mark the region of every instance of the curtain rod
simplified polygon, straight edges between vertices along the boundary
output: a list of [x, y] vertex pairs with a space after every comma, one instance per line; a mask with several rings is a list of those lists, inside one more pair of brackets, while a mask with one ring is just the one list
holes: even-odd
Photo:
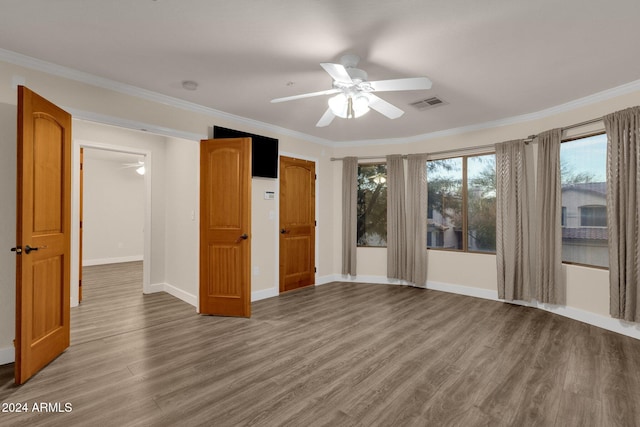
[[[444, 150], [435, 152], [429, 152], [428, 155], [438, 155], [456, 152], [473, 151], [485, 148], [493, 148], [493, 143], [488, 145], [480, 145], [455, 149]], [[563, 127], [560, 129], [563, 131], [599, 122], [603, 120], [603, 116], [598, 118], [592, 119], [574, 124]], [[381, 155], [379, 156], [358, 156], [358, 160], [364, 160], [381, 159], [386, 158], [386, 155]], [[539, 135], [533, 134], [524, 139], [525, 144], [529, 144]], [[331, 157], [329, 161], [340, 161], [344, 159], [344, 157], [339, 158]], [[407, 158], [407, 155], [402, 155], [403, 158]]]

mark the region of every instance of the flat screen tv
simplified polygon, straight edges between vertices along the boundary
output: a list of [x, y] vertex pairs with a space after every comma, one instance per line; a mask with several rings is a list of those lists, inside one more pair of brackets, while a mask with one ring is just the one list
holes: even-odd
[[235, 138], [248, 137], [252, 138], [252, 177], [277, 178], [278, 164], [278, 139], [263, 136], [222, 127], [213, 126], [213, 139], [228, 138]]

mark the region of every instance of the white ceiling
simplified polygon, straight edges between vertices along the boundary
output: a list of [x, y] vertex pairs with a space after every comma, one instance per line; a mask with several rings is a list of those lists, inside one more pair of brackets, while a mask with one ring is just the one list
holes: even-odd
[[[496, 121], [544, 110], [640, 79], [639, 31], [640, 0], [458, 0], [438, 1], [416, 0], [122, 0], [100, 1], [74, 0], [3, 0], [0, 13], [0, 48], [254, 120], [288, 129], [329, 141], [357, 141], [406, 137]], [[363, 58], [358, 66], [368, 72], [370, 81], [427, 75], [433, 82], [432, 90], [378, 94], [407, 113], [393, 121], [373, 111], [361, 118], [350, 120], [336, 118], [328, 128], [315, 128], [315, 124], [326, 109], [327, 96], [273, 104], [268, 102], [273, 98], [329, 89], [332, 81], [318, 63], [337, 62], [344, 53], [354, 53]], [[419, 112], [407, 104], [436, 95], [449, 104], [439, 108]], [[185, 91], [180, 85], [184, 79], [199, 82], [197, 91]]]

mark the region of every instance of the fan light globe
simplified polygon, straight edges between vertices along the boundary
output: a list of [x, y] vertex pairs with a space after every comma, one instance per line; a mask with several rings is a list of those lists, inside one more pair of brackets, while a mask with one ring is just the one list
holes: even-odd
[[[328, 100], [328, 105], [335, 116], [343, 118], [357, 118], [362, 116], [369, 111], [369, 99], [364, 95], [358, 95], [354, 97], [348, 96], [343, 93], [341, 93]], [[350, 112], [349, 105], [351, 103], [351, 110]]]

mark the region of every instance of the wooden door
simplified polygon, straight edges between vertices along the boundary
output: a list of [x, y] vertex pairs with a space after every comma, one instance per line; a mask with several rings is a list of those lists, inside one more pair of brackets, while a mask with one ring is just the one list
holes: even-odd
[[200, 166], [200, 271], [199, 310], [201, 314], [250, 317], [251, 309], [250, 263], [251, 247], [251, 225], [250, 221], [251, 201], [251, 138], [240, 138], [238, 139], [211, 139], [201, 141]]
[[315, 184], [316, 178], [314, 162], [286, 157], [280, 157], [280, 246], [279, 256], [280, 260], [279, 271], [280, 282], [279, 287], [280, 292], [283, 292], [315, 284]]
[[71, 199], [71, 115], [21, 85], [18, 89], [17, 229], [16, 334], [15, 383], [21, 385], [70, 346], [70, 249]]
[[82, 146], [80, 149], [80, 165], [79, 188], [79, 255], [78, 257], [79, 261], [78, 266], [79, 264], [78, 303], [82, 302], [82, 288], [83, 268], [82, 264], [83, 258], [83, 204], [84, 196], [83, 198], [84, 190], [84, 149]]

